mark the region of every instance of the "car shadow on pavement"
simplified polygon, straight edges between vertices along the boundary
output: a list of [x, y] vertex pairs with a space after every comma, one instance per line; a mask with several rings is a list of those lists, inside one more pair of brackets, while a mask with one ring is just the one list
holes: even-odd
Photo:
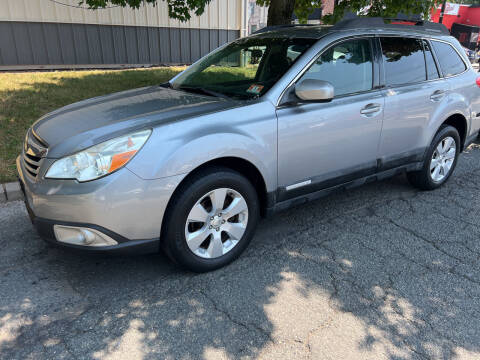
[[86, 358], [196, 359], [201, 358], [300, 358], [445, 359], [480, 356], [480, 323], [479, 319], [480, 277], [478, 262], [480, 254], [479, 230], [480, 148], [474, 145], [461, 159], [455, 175], [445, 187], [433, 192], [419, 192], [410, 187], [403, 176], [333, 195], [262, 221], [257, 234], [244, 255], [230, 266], [208, 274], [193, 274], [180, 270], [162, 255], [127, 257], [94, 257], [66, 252], [43, 243], [34, 232], [21, 202], [0, 206], [0, 295], [0, 358]]

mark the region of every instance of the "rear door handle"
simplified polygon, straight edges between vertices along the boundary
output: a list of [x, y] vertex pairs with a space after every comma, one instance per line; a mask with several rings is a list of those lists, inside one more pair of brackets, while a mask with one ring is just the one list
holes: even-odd
[[382, 109], [382, 107], [380, 104], [372, 103], [367, 105], [359, 111], [361, 112], [360, 113], [366, 117], [372, 117], [379, 113]]
[[440, 101], [444, 98], [445, 94], [445, 91], [441, 90], [436, 90], [430, 97], [430, 99], [435, 102], [439, 102]]

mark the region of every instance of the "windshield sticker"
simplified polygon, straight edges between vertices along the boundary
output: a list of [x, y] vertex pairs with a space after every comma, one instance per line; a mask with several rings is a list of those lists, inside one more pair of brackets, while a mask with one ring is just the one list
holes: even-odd
[[256, 95], [260, 94], [264, 87], [263, 85], [253, 84], [247, 89], [247, 93], [255, 94]]

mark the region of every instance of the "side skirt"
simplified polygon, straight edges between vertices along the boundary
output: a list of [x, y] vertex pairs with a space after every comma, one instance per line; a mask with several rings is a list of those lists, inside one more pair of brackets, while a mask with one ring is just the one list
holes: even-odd
[[[407, 172], [420, 170], [423, 166], [423, 162], [416, 162], [382, 171], [350, 181], [305, 194], [283, 201], [277, 202], [266, 210], [266, 215], [267, 217], [271, 216], [277, 212], [293, 207], [307, 203], [329, 195], [333, 193], [350, 189], [369, 183], [382, 180]], [[275, 201], [276, 194], [271, 193], [269, 196], [269, 203], [272, 205]]]
[[464, 152], [468, 147], [470, 145], [478, 139], [480, 135], [480, 133], [475, 133], [469, 137], [465, 140], [465, 142], [463, 150]]

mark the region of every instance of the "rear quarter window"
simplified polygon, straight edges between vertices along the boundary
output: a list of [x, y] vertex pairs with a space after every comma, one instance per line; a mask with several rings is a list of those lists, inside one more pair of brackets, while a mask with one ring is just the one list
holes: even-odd
[[465, 63], [460, 56], [456, 50], [450, 44], [438, 41], [433, 40], [431, 42], [437, 56], [438, 61], [445, 77], [453, 76], [464, 72], [467, 68]]

